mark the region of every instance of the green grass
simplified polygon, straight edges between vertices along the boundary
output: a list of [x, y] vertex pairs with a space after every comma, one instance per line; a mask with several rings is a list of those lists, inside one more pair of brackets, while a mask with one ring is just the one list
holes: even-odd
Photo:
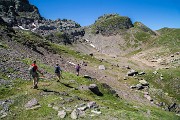
[[[179, 88], [180, 80], [179, 82], [180, 76], [180, 69], [179, 67], [177, 68], [164, 69], [158, 70], [158, 74], [153, 74], [153, 71], [146, 72], [148, 73], [146, 75], [145, 73], [144, 79], [148, 81], [149, 82], [151, 86], [150, 87], [154, 88], [157, 92], [157, 98], [158, 98], [162, 101], [164, 101], [168, 103], [169, 105], [170, 100], [169, 100], [165, 98], [169, 98], [165, 96], [165, 93], [168, 93], [168, 96], [174, 99], [179, 103], [180, 103], [180, 93]], [[160, 78], [160, 77], [162, 73], [163, 77], [162, 81]], [[153, 95], [153, 90], [152, 93]], [[154, 92], [155, 95], [155, 91]]]
[[50, 49], [52, 49], [52, 50], [57, 52], [58, 54], [67, 56], [75, 58], [79, 60], [82, 60], [91, 62], [95, 63], [99, 63], [99, 62], [96, 58], [92, 57], [89, 55], [84, 54], [77, 52], [73, 50], [69, 47], [68, 46], [60, 45], [52, 43], [50, 43]]
[[[72, 107], [78, 104], [84, 103], [85, 102], [81, 101], [75, 99], [71, 102], [66, 103], [66, 105], [61, 106], [57, 105], [59, 104], [63, 101], [62, 98], [68, 98], [68, 96], [59, 96], [52, 94], [43, 96], [38, 94], [42, 93], [41, 89], [46, 89], [58, 91], [65, 91], [69, 93], [69, 96], [78, 96], [83, 99], [88, 99], [92, 101], [96, 101], [98, 105], [106, 107], [110, 107], [107, 109], [101, 108], [102, 115], [96, 116], [91, 119], [108, 119], [108, 117], [117, 117], [118, 119], [122, 119], [129, 120], [130, 118], [137, 119], [157, 119], [161, 118], [166, 119], [168, 120], [169, 118], [178, 119], [173, 113], [169, 113], [153, 107], [149, 107], [139, 106], [139, 108], [133, 107], [133, 104], [125, 102], [124, 100], [121, 100], [113, 96], [109, 93], [108, 89], [103, 88], [101, 85], [97, 83], [101, 92], [105, 95], [102, 97], [97, 96], [93, 94], [89, 91], [83, 91], [73, 90], [73, 89], [69, 91], [70, 88], [68, 88], [64, 86], [60, 83], [57, 84], [55, 81], [51, 81], [54, 82], [49, 86], [46, 88], [42, 88], [40, 85], [43, 83], [49, 83], [44, 81], [40, 81], [39, 90], [28, 90], [29, 88], [28, 87], [24, 88], [22, 85], [22, 91], [19, 91], [19, 94], [12, 97], [11, 98], [15, 99], [15, 101], [13, 105], [11, 105], [11, 112], [10, 116], [7, 116], [7, 119], [11, 119], [13, 118], [17, 119], [22, 120], [25, 118], [30, 119], [48, 119], [52, 118], [54, 119], [58, 119], [57, 115], [57, 111], [53, 110], [53, 109], [48, 107], [48, 104], [53, 103], [57, 106], [59, 106], [59, 109], [62, 110], [62, 107], [65, 106], [66, 108], [70, 106]], [[31, 98], [36, 98], [39, 102], [41, 106], [42, 107], [37, 110], [25, 110], [24, 106]], [[81, 82], [85, 84], [90, 84], [91, 82], [83, 78], [78, 79], [75, 75], [72, 74], [76, 80], [77, 82]], [[146, 112], [147, 110], [151, 110], [149, 117]], [[70, 114], [69, 112], [66, 118], [66, 119], [70, 119]], [[79, 118], [82, 119], [87, 119], [89, 118], [88, 114], [85, 118]], [[67, 78], [61, 82], [66, 82]], [[88, 111], [87, 109], [86, 113], [90, 113], [89, 109]], [[28, 82], [27, 85], [31, 84], [32, 83]], [[16, 116], [13, 116], [14, 113], [16, 113]]]
[[[82, 119], [88, 120], [89, 118], [97, 120], [100, 119], [109, 119], [113, 117], [115, 118], [128, 120], [132, 118], [135, 119], [148, 119], [150, 120], [157, 119], [157, 120], [161, 118], [167, 120], [169, 119], [178, 120], [178, 117], [171, 113], [163, 111], [159, 108], [147, 106], [143, 106], [137, 103], [131, 103], [124, 100], [116, 97], [112, 94], [108, 88], [104, 88], [103, 85], [96, 80], [91, 80], [84, 78], [81, 76], [76, 76], [75, 74], [67, 72], [63, 72], [64, 79], [61, 80], [61, 83], [57, 83], [55, 79], [45, 80], [40, 80], [39, 85], [39, 90], [30, 89], [31, 85], [32, 85], [32, 81], [25, 81], [20, 79], [13, 81], [13, 86], [11, 87], [3, 88], [1, 85], [1, 100], [8, 99], [8, 98], [14, 100], [14, 103], [10, 107], [11, 113], [4, 119], [13, 119], [24, 120], [24, 118], [29, 119], [55, 119], [55, 120], [59, 119], [57, 116], [57, 112], [53, 109], [48, 107], [48, 104], [53, 103], [60, 108], [58, 109], [63, 111], [63, 107], [67, 108], [70, 107], [74, 109], [76, 105], [83, 103], [88, 103], [84, 100], [95, 101], [100, 105], [100, 109], [102, 113], [101, 115], [96, 115], [93, 117], [88, 116], [91, 114], [90, 110], [86, 110], [86, 114]], [[103, 96], [98, 96], [90, 91], [82, 91], [77, 89], [80, 85], [84, 85], [88, 86], [93, 83], [95, 83], [103, 94]], [[34, 110], [25, 110], [24, 106], [30, 99], [35, 98], [40, 102], [41, 108]], [[69, 94], [67, 96], [50, 93], [45, 93], [47, 94], [42, 95], [44, 89], [45, 90], [60, 92], [65, 92]], [[47, 66], [39, 62], [39, 65], [46, 70], [51, 66]], [[27, 64], [33, 62], [29, 59], [24, 59], [23, 62]], [[68, 112], [66, 118], [66, 119], [70, 119], [70, 112]], [[74, 101], [68, 102], [64, 100], [69, 99], [70, 98]], [[147, 115], [147, 110], [151, 110], [150, 115]], [[82, 99], [80, 100], [73, 96], [77, 96]], [[70, 82], [70, 80], [74, 80], [76, 82]], [[133, 106], [139, 106], [137, 108]], [[65, 104], [60, 104], [63, 102]]]
[[142, 51], [142, 49], [137, 49], [139, 50], [136, 50], [125, 55], [125, 57], [128, 57], [136, 54]]
[[[81, 100], [73, 99], [73, 102], [65, 102], [65, 105], [61, 106], [58, 105], [65, 99], [73, 96], [77, 96], [84, 100], [96, 101], [98, 105], [99, 105], [106, 108], [101, 108], [102, 115], [97, 115], [99, 116], [92, 117], [92, 119], [108, 119], [112, 117], [114, 117], [120, 119], [127, 119], [127, 120], [131, 118], [138, 119], [158, 119], [161, 117], [168, 120], [170, 118], [177, 119], [179, 118], [172, 113], [169, 113], [156, 108], [151, 108], [144, 106], [142, 106], [138, 108], [133, 107], [134, 105], [136, 106], [140, 106], [137, 104], [128, 103], [121, 99], [114, 97], [111, 93], [109, 89], [103, 87], [102, 84], [95, 80], [92, 80], [86, 79], [80, 76], [76, 76], [75, 74], [66, 72], [63, 72], [63, 76], [65, 78], [60, 81], [63, 83], [57, 83], [55, 79], [47, 80], [40, 80], [39, 85], [39, 90], [30, 89], [31, 85], [32, 85], [32, 81], [27, 81], [19, 80], [13, 81], [13, 89], [9, 88], [8, 87], [4, 90], [1, 89], [2, 94], [1, 95], [1, 99], [5, 99], [10, 98], [14, 100], [14, 102], [11, 106], [10, 111], [11, 109], [11, 114], [10, 114], [5, 118], [8, 119], [16, 119], [23, 120], [24, 118], [31, 119], [59, 119], [57, 116], [57, 112], [53, 109], [48, 107], [48, 104], [53, 103], [54, 103], [61, 111], [63, 106], [66, 108], [71, 107], [72, 109], [78, 104], [85, 103], [87, 103]], [[90, 91], [82, 91], [74, 89], [74, 88], [78, 88], [79, 85], [88, 85], [93, 83], [96, 83], [103, 94], [103, 96], [97, 96]], [[24, 106], [31, 98], [36, 98], [39, 102], [41, 106], [42, 107], [37, 110], [25, 110]], [[45, 89], [48, 90], [52, 91], [61, 92], [65, 91], [70, 95], [68, 96], [58, 95], [54, 94], [40, 95]], [[44, 67], [45, 70], [49, 69], [50, 66], [47, 66], [39, 62], [40, 67]], [[87, 114], [84, 118], [79, 118], [82, 119], [88, 119], [91, 117], [87, 115], [89, 114], [90, 114], [90, 110], [87, 110], [86, 113]], [[24, 59], [23, 62], [29, 65], [32, 61], [29, 59]], [[151, 111], [151, 115], [150, 116], [146, 116], [146, 112], [145, 112], [147, 109]], [[66, 118], [66, 119], [70, 119], [70, 113], [66, 113], [68, 114]], [[75, 84], [68, 81], [71, 80], [75, 80]], [[49, 84], [48, 86], [44, 86], [44, 84]], [[70, 86], [71, 88], [67, 87]], [[16, 114], [15, 116], [13, 115]]]
[[0, 48], [8, 49], [8, 45], [4, 44], [0, 42]]
[[161, 33], [160, 37], [159, 37], [156, 39], [155, 40], [151, 45], [156, 46], [154, 47], [161, 46], [167, 48], [168, 48], [170, 49], [170, 53], [178, 52], [180, 49], [180, 29], [165, 29], [165, 28], [158, 31]]
[[135, 39], [137, 42], [140, 41], [144, 42], [144, 43], [148, 41], [146, 40], [149, 40], [151, 36], [149, 33], [143, 32], [139, 32], [135, 33], [134, 37], [135, 35]]

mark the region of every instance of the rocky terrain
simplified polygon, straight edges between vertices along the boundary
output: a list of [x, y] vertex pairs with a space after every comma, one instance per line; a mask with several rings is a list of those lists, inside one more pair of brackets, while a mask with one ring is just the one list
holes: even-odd
[[[94, 24], [83, 28], [77, 23], [71, 20], [62, 19], [54, 20], [48, 20], [42, 17], [35, 6], [29, 4], [28, 0], [0, 0], [0, 19], [0, 118], [3, 119], [64, 119], [92, 119], [97, 120], [101, 119], [106, 120], [113, 119], [113, 120], [149, 119], [178, 120], [180, 115], [180, 83], [179, 79], [180, 51], [180, 29], [164, 28], [157, 31], [152, 30], [140, 22], [131, 23], [130, 18], [113, 14], [104, 15], [98, 18]], [[38, 67], [45, 74], [39, 78], [39, 89], [32, 89], [32, 78], [30, 77], [28, 69], [33, 60], [37, 60]], [[63, 77], [59, 83], [54, 74], [54, 65], [58, 62], [63, 70], [62, 75]], [[75, 76], [75, 65], [79, 63], [81, 65], [80, 76]]]
[[28, 0], [10, 0], [4, 1], [6, 0], [1, 0], [0, 3], [0, 17], [10, 26], [14, 28], [15, 29], [20, 29], [28, 31], [31, 31], [40, 35], [49, 37], [49, 40], [53, 41], [51, 42], [62, 43], [70, 43], [76, 41], [76, 39], [80, 39], [84, 34], [84, 30], [79, 27], [81, 26], [77, 23], [71, 20], [63, 19], [52, 20], [43, 18], [40, 14], [37, 7], [33, 5], [30, 5]]

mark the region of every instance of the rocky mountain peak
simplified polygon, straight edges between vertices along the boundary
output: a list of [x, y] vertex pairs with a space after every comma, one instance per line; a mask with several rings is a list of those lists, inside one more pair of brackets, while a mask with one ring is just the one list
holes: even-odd
[[124, 29], [128, 29], [132, 27], [133, 27], [132, 21], [131, 21], [129, 17], [123, 16], [121, 16], [117, 14], [106, 14], [104, 15], [99, 17], [92, 26], [92, 30], [94, 31], [91, 31], [97, 34], [100, 33], [103, 35], [111, 35], [117, 33], [119, 30]]
[[41, 17], [37, 8], [38, 7], [34, 7], [36, 6], [30, 4], [28, 0], [0, 0], [0, 16], [5, 17], [21, 17], [30, 18], [39, 19], [43, 18]]

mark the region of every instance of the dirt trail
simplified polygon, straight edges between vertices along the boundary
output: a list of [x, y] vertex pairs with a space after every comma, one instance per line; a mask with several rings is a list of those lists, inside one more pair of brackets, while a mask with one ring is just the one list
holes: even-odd
[[[128, 101], [141, 103], [144, 104], [150, 104], [151, 106], [151, 103], [141, 96], [139, 95], [140, 91], [136, 91], [132, 90], [129, 88], [130, 86], [126, 84], [119, 81], [119, 75], [122, 79], [125, 75], [126, 74], [122, 72], [122, 67], [125, 65], [129, 65], [128, 60], [129, 59], [121, 57], [117, 58], [114, 58], [114, 57], [101, 54], [100, 54], [96, 56], [99, 58], [97, 59], [103, 59], [108, 62], [110, 66], [107, 66], [107, 69], [103, 71], [98, 69], [98, 65], [94, 66], [89, 65], [87, 66], [83, 66], [81, 71], [81, 75], [88, 75], [93, 77], [100, 81], [100, 82], [105, 83], [112, 87], [117, 92], [120, 97]], [[68, 60], [76, 64], [80, 61], [70, 57], [69, 58], [58, 55], [47, 51], [43, 48], [38, 48], [38, 49], [41, 53], [42, 54], [35, 52], [34, 51], [18, 43], [16, 44], [13, 42], [6, 42], [11, 49], [12, 50], [16, 51], [20, 54], [16, 54], [20, 57], [19, 58], [25, 59], [23, 58], [31, 58], [39, 60], [43, 63], [50, 66], [54, 66], [57, 61], [63, 68], [64, 68], [68, 71], [74, 73], [75, 73], [73, 65], [66, 64]], [[54, 76], [50, 73], [48, 73], [44, 75], [48, 78], [52, 78]], [[131, 63], [132, 67], [136, 66]], [[27, 64], [27, 68], [23, 68], [25, 69], [29, 68]], [[118, 66], [115, 65], [119, 64], [118, 65]]]
[[146, 62], [139, 61], [137, 57], [137, 59], [133, 58], [122, 57], [118, 56], [112, 56], [109, 54], [104, 54], [95, 49], [94, 49], [90, 46], [82, 45], [78, 45], [76, 49], [75, 47], [74, 49], [82, 52], [88, 54], [90, 49], [93, 49], [93, 56], [98, 59], [104, 61], [104, 62], [109, 64], [107, 67], [105, 64], [106, 70], [99, 70], [97, 65], [93, 67], [93, 66], [84, 67], [84, 69], [81, 74], [87, 74], [94, 77], [99, 81], [103, 83], [105, 83], [112, 87], [117, 92], [120, 97], [128, 101], [135, 102], [152, 105], [149, 101], [140, 95], [141, 91], [137, 91], [130, 89], [130, 85], [127, 85], [123, 80], [123, 79], [126, 75], [127, 69], [125, 69], [125, 66], [129, 66], [132, 69], [137, 70], [141, 70], [143, 71], [149, 69], [153, 69], [153, 67], [146, 64]]

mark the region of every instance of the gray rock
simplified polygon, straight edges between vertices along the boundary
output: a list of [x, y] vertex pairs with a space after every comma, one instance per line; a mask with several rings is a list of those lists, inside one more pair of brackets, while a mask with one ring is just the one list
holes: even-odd
[[85, 111], [88, 107], [86, 106], [81, 107], [77, 108], [77, 109], [81, 111]]
[[144, 86], [148, 86], [150, 84], [145, 80], [141, 80], [138, 82]]
[[92, 108], [97, 108], [98, 106], [95, 101], [92, 101], [87, 103], [87, 107], [91, 109]]
[[90, 79], [92, 78], [88, 75], [84, 75], [84, 78], [88, 78]]
[[37, 105], [39, 105], [39, 104], [36, 98], [31, 99], [30, 101], [27, 101], [29, 102], [25, 104], [25, 108], [31, 108]]
[[101, 111], [93, 110], [91, 110], [91, 112], [97, 114], [101, 114]]
[[104, 65], [99, 65], [98, 69], [99, 67], [99, 70], [105, 70], [106, 69]]
[[71, 118], [73, 119], [77, 119], [78, 117], [78, 113], [77, 109], [74, 109], [71, 113]]
[[159, 72], [155, 71], [154, 70], [153, 74], [157, 74]]
[[8, 115], [5, 111], [1, 116], [0, 118], [2, 119], [6, 117]]
[[135, 89], [137, 87], [134, 85], [129, 87], [132, 89]]
[[78, 87], [78, 89], [83, 91], [88, 90], [89, 90], [89, 87], [85, 85], [82, 85]]
[[49, 105], [48, 103], [48, 107], [53, 107], [54, 105], [54, 103], [50, 103]]
[[37, 105], [35, 106], [34, 106], [30, 108], [26, 108], [26, 110], [33, 110], [37, 109], [41, 107], [41, 105]]
[[127, 69], [130, 69], [130, 67], [128, 66], [123, 66]]
[[138, 74], [138, 72], [132, 69], [133, 70], [128, 71], [127, 74], [129, 76], [133, 76]]
[[90, 84], [89, 87], [90, 90], [95, 94], [99, 96], [102, 96], [103, 95], [99, 90], [98, 86], [95, 84]]
[[136, 87], [138, 90], [143, 89], [144, 88], [142, 84], [137, 84]]
[[58, 111], [58, 117], [63, 118], [67, 117], [66, 116], [66, 114], [65, 110], [61, 110], [63, 111]]
[[59, 110], [59, 107], [57, 106], [53, 106], [53, 109], [57, 111]]
[[150, 101], [154, 101], [153, 100], [149, 95], [144, 95], [144, 97]]
[[145, 73], [146, 72], [141, 72], [137, 75], [144, 75]]

